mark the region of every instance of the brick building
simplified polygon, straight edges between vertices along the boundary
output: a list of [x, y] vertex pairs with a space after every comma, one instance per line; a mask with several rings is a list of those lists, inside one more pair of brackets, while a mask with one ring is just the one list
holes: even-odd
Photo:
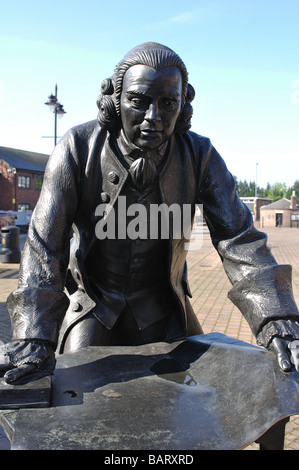
[[297, 204], [297, 200], [295, 190], [292, 195], [291, 200], [284, 198], [274, 202], [266, 206], [260, 207], [261, 221], [261, 227], [299, 227], [299, 208]]
[[257, 227], [260, 225], [260, 210], [262, 206], [265, 206], [272, 203], [272, 199], [259, 197], [240, 197], [240, 198], [243, 202], [250, 210], [253, 216], [253, 218], [254, 222]]
[[0, 147], [0, 210], [5, 211], [20, 211], [33, 210], [38, 200], [43, 179], [45, 169], [49, 156], [44, 154], [37, 153], [15, 149], [4, 147]]

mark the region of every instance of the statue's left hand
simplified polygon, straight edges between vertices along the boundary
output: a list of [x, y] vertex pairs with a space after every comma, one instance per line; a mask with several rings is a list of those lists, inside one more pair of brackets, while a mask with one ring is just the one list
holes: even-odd
[[54, 350], [52, 346], [45, 341], [39, 340], [22, 340], [18, 341], [13, 341], [0, 346], [0, 373], [5, 371], [4, 379], [6, 383], [13, 384], [28, 381], [32, 381], [52, 374], [56, 363]]
[[293, 340], [288, 338], [284, 338], [274, 337], [270, 345], [270, 349], [274, 350], [276, 352], [279, 365], [282, 370], [286, 372], [290, 371], [293, 363], [298, 373], [299, 371], [299, 340]]

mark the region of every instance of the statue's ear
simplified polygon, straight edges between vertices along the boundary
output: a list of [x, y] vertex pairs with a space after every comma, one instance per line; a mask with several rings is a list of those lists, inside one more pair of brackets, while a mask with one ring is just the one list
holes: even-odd
[[193, 108], [191, 104], [190, 104], [193, 100], [195, 96], [195, 91], [192, 85], [188, 83], [187, 90], [184, 107], [183, 108], [178, 118], [175, 128], [175, 132], [178, 133], [185, 133], [189, 131], [191, 127], [191, 120], [193, 113]]
[[191, 84], [189, 83], [188, 83], [186, 95], [186, 101], [187, 103], [191, 103], [194, 100], [195, 96], [195, 90]]

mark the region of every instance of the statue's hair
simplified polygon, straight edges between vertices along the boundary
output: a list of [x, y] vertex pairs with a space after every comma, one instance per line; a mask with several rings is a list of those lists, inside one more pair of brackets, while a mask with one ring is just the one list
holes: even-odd
[[119, 63], [116, 67], [113, 76], [103, 81], [101, 88], [101, 94], [97, 100], [97, 104], [99, 109], [98, 120], [102, 128], [109, 130], [115, 130], [121, 127], [120, 110], [120, 100], [123, 84], [124, 75], [131, 66], [138, 65], [145, 65], [153, 68], [159, 70], [169, 67], [176, 67], [180, 71], [182, 78], [182, 108], [176, 124], [175, 132], [187, 132], [191, 126], [191, 119], [193, 112], [191, 102], [194, 98], [195, 92], [192, 86], [188, 82], [188, 75], [187, 70], [183, 62], [177, 54], [168, 47], [155, 43], [146, 43], [132, 49]]

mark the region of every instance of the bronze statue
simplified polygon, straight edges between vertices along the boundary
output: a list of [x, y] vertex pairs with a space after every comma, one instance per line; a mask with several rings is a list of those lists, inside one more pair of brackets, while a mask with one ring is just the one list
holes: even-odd
[[[234, 180], [220, 156], [207, 138], [190, 131], [194, 91], [189, 82], [185, 65], [174, 51], [158, 43], [145, 43], [131, 50], [116, 67], [114, 75], [103, 82], [98, 104], [99, 112], [98, 119], [73, 128], [59, 142], [49, 160], [40, 197], [32, 218], [21, 262], [18, 288], [9, 297], [7, 303], [11, 317], [13, 333], [12, 342], [3, 346], [0, 359], [7, 383], [15, 383], [23, 377], [39, 377], [51, 373], [55, 366], [55, 349], [61, 353], [92, 345], [136, 345], [159, 341], [168, 342], [203, 333], [189, 300], [185, 242], [188, 241], [183, 230], [178, 237], [170, 230], [168, 238], [161, 235], [161, 222], [157, 229], [158, 236], [149, 236], [153, 220], [147, 217], [154, 205], [190, 207], [193, 218], [196, 203], [203, 205], [204, 216], [210, 231], [212, 241], [222, 260], [224, 268], [232, 284], [229, 296], [246, 318], [260, 345], [277, 350], [280, 367], [289, 372], [292, 360], [299, 371], [299, 359], [295, 348], [299, 337], [299, 314], [292, 295], [291, 267], [278, 265], [266, 245], [266, 235], [253, 228], [252, 215], [236, 194]], [[144, 208], [145, 219], [132, 238], [128, 231], [135, 205]], [[123, 213], [130, 215], [123, 223]]]

